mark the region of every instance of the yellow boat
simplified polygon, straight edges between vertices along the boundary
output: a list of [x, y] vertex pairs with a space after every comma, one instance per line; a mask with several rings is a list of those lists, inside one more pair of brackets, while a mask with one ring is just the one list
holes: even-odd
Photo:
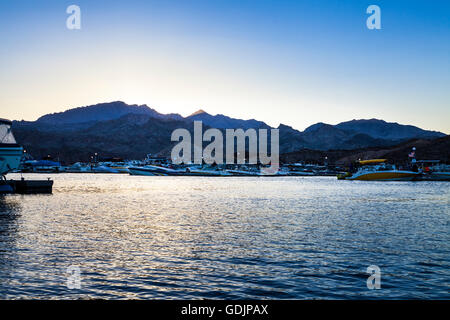
[[344, 178], [346, 180], [354, 180], [377, 181], [407, 181], [416, 180], [422, 175], [418, 172], [411, 171], [405, 170], [399, 170], [395, 168], [395, 165], [391, 165], [386, 163], [387, 159], [373, 159], [367, 160], [359, 161], [360, 167], [357, 172], [340, 178]]
[[372, 159], [368, 160], [362, 160], [358, 161], [360, 165], [377, 164], [384, 163], [388, 160], [386, 159]]

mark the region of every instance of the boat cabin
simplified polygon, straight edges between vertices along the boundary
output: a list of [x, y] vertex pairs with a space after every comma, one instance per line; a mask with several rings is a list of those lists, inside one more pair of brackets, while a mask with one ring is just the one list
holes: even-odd
[[11, 121], [4, 119], [0, 119], [0, 144], [3, 146], [18, 146], [11, 129], [12, 123]]

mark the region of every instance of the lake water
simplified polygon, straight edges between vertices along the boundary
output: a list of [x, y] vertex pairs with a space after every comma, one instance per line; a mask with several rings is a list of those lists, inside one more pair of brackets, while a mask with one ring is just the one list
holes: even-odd
[[[26, 179], [51, 177], [55, 181], [53, 195], [16, 195], [0, 196], [0, 298], [83, 299], [97, 298], [190, 299], [369, 299], [450, 298], [450, 182], [385, 182], [339, 181], [333, 177], [148, 177], [101, 174], [28, 175]], [[381, 271], [381, 289], [368, 290], [366, 283], [369, 265], [377, 265]], [[80, 270], [80, 288], [68, 289], [67, 282], [72, 285], [75, 276], [66, 272], [69, 265]], [[13, 174], [7, 178], [21, 177]]]

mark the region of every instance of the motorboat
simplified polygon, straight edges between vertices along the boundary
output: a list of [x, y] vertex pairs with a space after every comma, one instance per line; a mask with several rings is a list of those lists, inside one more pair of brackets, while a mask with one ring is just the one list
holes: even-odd
[[232, 176], [232, 174], [226, 170], [225, 171], [225, 166], [219, 165], [215, 165], [205, 164], [201, 165], [195, 164], [188, 164], [182, 169], [180, 167], [180, 171], [181, 170], [185, 169], [185, 175], [190, 176]]
[[209, 170], [195, 169], [191, 169], [193, 170], [188, 170], [186, 171], [186, 175], [195, 176], [231, 176], [231, 174], [225, 171], [217, 171]]
[[450, 181], [450, 166], [445, 164], [440, 163], [440, 160], [417, 160], [416, 163], [422, 173], [421, 179], [431, 181]]
[[[315, 176], [316, 172], [319, 167], [320, 166], [315, 165], [299, 163], [295, 163], [293, 164], [288, 164], [287, 166], [289, 169], [289, 173], [287, 173], [291, 176]], [[322, 167], [319, 168], [322, 169]]]
[[297, 170], [295, 171], [293, 170], [289, 172], [288, 175], [293, 176], [314, 176], [317, 175], [313, 172], [305, 171], [297, 171]]
[[21, 172], [45, 173], [56, 173], [63, 172], [65, 171], [63, 167], [61, 166], [60, 162], [57, 162], [49, 160], [27, 160], [22, 162], [22, 166], [19, 168]]
[[97, 173], [119, 173], [119, 171], [115, 169], [105, 165], [97, 165], [92, 167], [92, 172]]
[[260, 173], [255, 171], [251, 171], [235, 169], [227, 169], [226, 171], [232, 175], [235, 176], [260, 176]]
[[10, 120], [0, 119], [0, 175], [3, 176], [10, 172], [19, 168], [21, 160], [23, 153], [23, 148], [16, 141], [13, 135], [11, 127], [12, 123]]
[[89, 173], [93, 172], [92, 170], [92, 166], [90, 165], [79, 162], [75, 163], [69, 167], [67, 167], [65, 171], [68, 173]]
[[369, 160], [358, 161], [358, 170], [353, 173], [348, 173], [342, 176], [338, 176], [338, 179], [353, 180], [380, 181], [405, 181], [418, 180], [421, 176], [420, 172], [405, 170], [400, 170], [395, 167], [395, 165], [391, 165], [386, 163], [387, 159], [373, 159]]
[[422, 177], [423, 180], [440, 181], [450, 181], [450, 172], [448, 171], [434, 171], [429, 174], [423, 174]]
[[131, 166], [128, 168], [130, 175], [152, 176], [156, 176], [181, 175], [185, 175], [187, 171], [183, 170], [179, 170], [158, 166], [151, 165], [147, 165], [142, 167], [135, 166]]
[[113, 169], [117, 171], [119, 173], [129, 173], [129, 165], [123, 162], [118, 163], [118, 162], [114, 163], [111, 163], [107, 164], [108, 167]]

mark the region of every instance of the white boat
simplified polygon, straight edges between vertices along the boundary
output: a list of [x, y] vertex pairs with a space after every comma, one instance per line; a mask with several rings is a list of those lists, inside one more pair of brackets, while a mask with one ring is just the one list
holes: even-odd
[[237, 176], [259, 176], [261, 175], [260, 172], [252, 171], [241, 170], [235, 169], [227, 169], [226, 171], [232, 175]]
[[68, 173], [91, 173], [92, 171], [92, 169], [90, 165], [85, 164], [78, 162], [69, 167], [67, 167], [65, 171]]
[[286, 166], [289, 168], [288, 175], [293, 176], [314, 176], [316, 175], [315, 171], [317, 166], [312, 165], [308, 164], [298, 163], [293, 163], [295, 164], [290, 164]]
[[115, 169], [105, 165], [97, 165], [99, 166], [92, 167], [92, 172], [97, 173], [119, 173], [119, 171]]
[[129, 173], [129, 165], [123, 162], [118, 163], [118, 162], [114, 163], [111, 163], [107, 164], [107, 166], [115, 170], [119, 173]]
[[223, 170], [201, 169], [203, 168], [186, 168], [186, 175], [197, 176], [232, 176], [232, 174], [230, 172]]
[[434, 171], [427, 175], [425, 174], [422, 176], [424, 180], [441, 181], [450, 181], [450, 172], [444, 171]]
[[131, 166], [128, 168], [130, 175], [154, 176], [158, 176], [179, 175], [185, 175], [187, 171], [181, 170], [177, 170], [164, 167], [149, 165], [145, 165], [147, 166], [139, 167], [135, 166]]
[[12, 122], [8, 120], [4, 119], [0, 119], [0, 175], [3, 176], [12, 171], [18, 169], [20, 164], [21, 158], [23, 154], [23, 148], [19, 145], [17, 143], [13, 135], [11, 128]]
[[450, 165], [440, 163], [440, 160], [417, 160], [416, 163], [422, 173], [421, 179], [431, 181], [450, 181]]
[[288, 175], [293, 176], [315, 176], [315, 173], [314, 172], [304, 171], [290, 171], [288, 174]]
[[156, 176], [156, 175], [153, 171], [145, 169], [144, 167], [136, 167], [132, 166], [128, 168], [128, 170], [130, 175], [141, 176]]

